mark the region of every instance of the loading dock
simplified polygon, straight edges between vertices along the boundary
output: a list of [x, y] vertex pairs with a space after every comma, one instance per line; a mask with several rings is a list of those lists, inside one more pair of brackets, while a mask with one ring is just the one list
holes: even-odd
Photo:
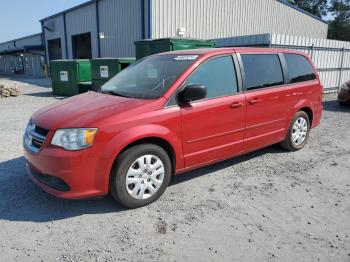
[[87, 33], [86, 33], [75, 35], [72, 36], [72, 49], [73, 59], [91, 59], [92, 57], [91, 37], [91, 33], [89, 32]]
[[58, 39], [52, 39], [47, 41], [48, 45], [48, 52], [49, 60], [55, 60], [62, 59], [62, 53], [61, 42], [61, 38], [56, 38]]

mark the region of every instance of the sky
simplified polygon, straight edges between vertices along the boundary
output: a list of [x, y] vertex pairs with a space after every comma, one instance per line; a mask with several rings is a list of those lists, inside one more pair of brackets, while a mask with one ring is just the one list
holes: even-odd
[[0, 43], [17, 38], [41, 32], [41, 26], [39, 20], [49, 16], [80, 4], [88, 1], [86, 0], [0, 0]]

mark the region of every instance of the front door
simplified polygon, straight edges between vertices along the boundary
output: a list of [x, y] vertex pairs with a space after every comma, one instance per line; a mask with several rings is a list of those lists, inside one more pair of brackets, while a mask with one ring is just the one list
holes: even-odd
[[228, 156], [232, 156], [242, 151], [245, 120], [245, 97], [243, 93], [238, 93], [237, 80], [233, 59], [231, 55], [227, 55], [213, 58], [204, 62], [197, 69], [186, 81], [184, 85], [193, 84], [204, 85], [207, 89], [207, 97], [200, 101], [196, 101], [188, 105], [181, 107], [182, 126], [183, 134], [183, 147], [185, 163], [186, 167], [194, 166], [208, 162]]

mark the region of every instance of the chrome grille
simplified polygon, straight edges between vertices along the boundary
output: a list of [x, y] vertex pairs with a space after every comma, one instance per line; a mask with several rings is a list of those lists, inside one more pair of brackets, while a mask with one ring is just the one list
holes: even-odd
[[29, 123], [26, 130], [24, 137], [24, 145], [30, 150], [34, 152], [39, 152], [42, 146], [46, 139], [47, 135], [49, 131], [45, 129], [35, 125], [31, 123]]
[[42, 128], [38, 126], [35, 126], [35, 132], [43, 137], [47, 138], [46, 137], [49, 131], [46, 129]]

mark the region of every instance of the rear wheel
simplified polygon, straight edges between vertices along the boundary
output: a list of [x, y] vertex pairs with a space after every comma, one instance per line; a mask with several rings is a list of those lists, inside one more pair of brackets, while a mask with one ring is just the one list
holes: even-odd
[[116, 165], [111, 174], [110, 187], [110, 191], [113, 197], [121, 204], [129, 208], [135, 208], [147, 205], [158, 199], [162, 195], [169, 183], [171, 175], [171, 162], [168, 155], [164, 149], [154, 144], [141, 144], [126, 150], [118, 157]]
[[281, 146], [285, 149], [291, 151], [296, 151], [302, 149], [305, 145], [307, 141], [309, 135], [310, 129], [310, 121], [308, 115], [303, 111], [299, 111], [294, 117], [291, 123], [285, 139], [285, 140], [280, 143]]

